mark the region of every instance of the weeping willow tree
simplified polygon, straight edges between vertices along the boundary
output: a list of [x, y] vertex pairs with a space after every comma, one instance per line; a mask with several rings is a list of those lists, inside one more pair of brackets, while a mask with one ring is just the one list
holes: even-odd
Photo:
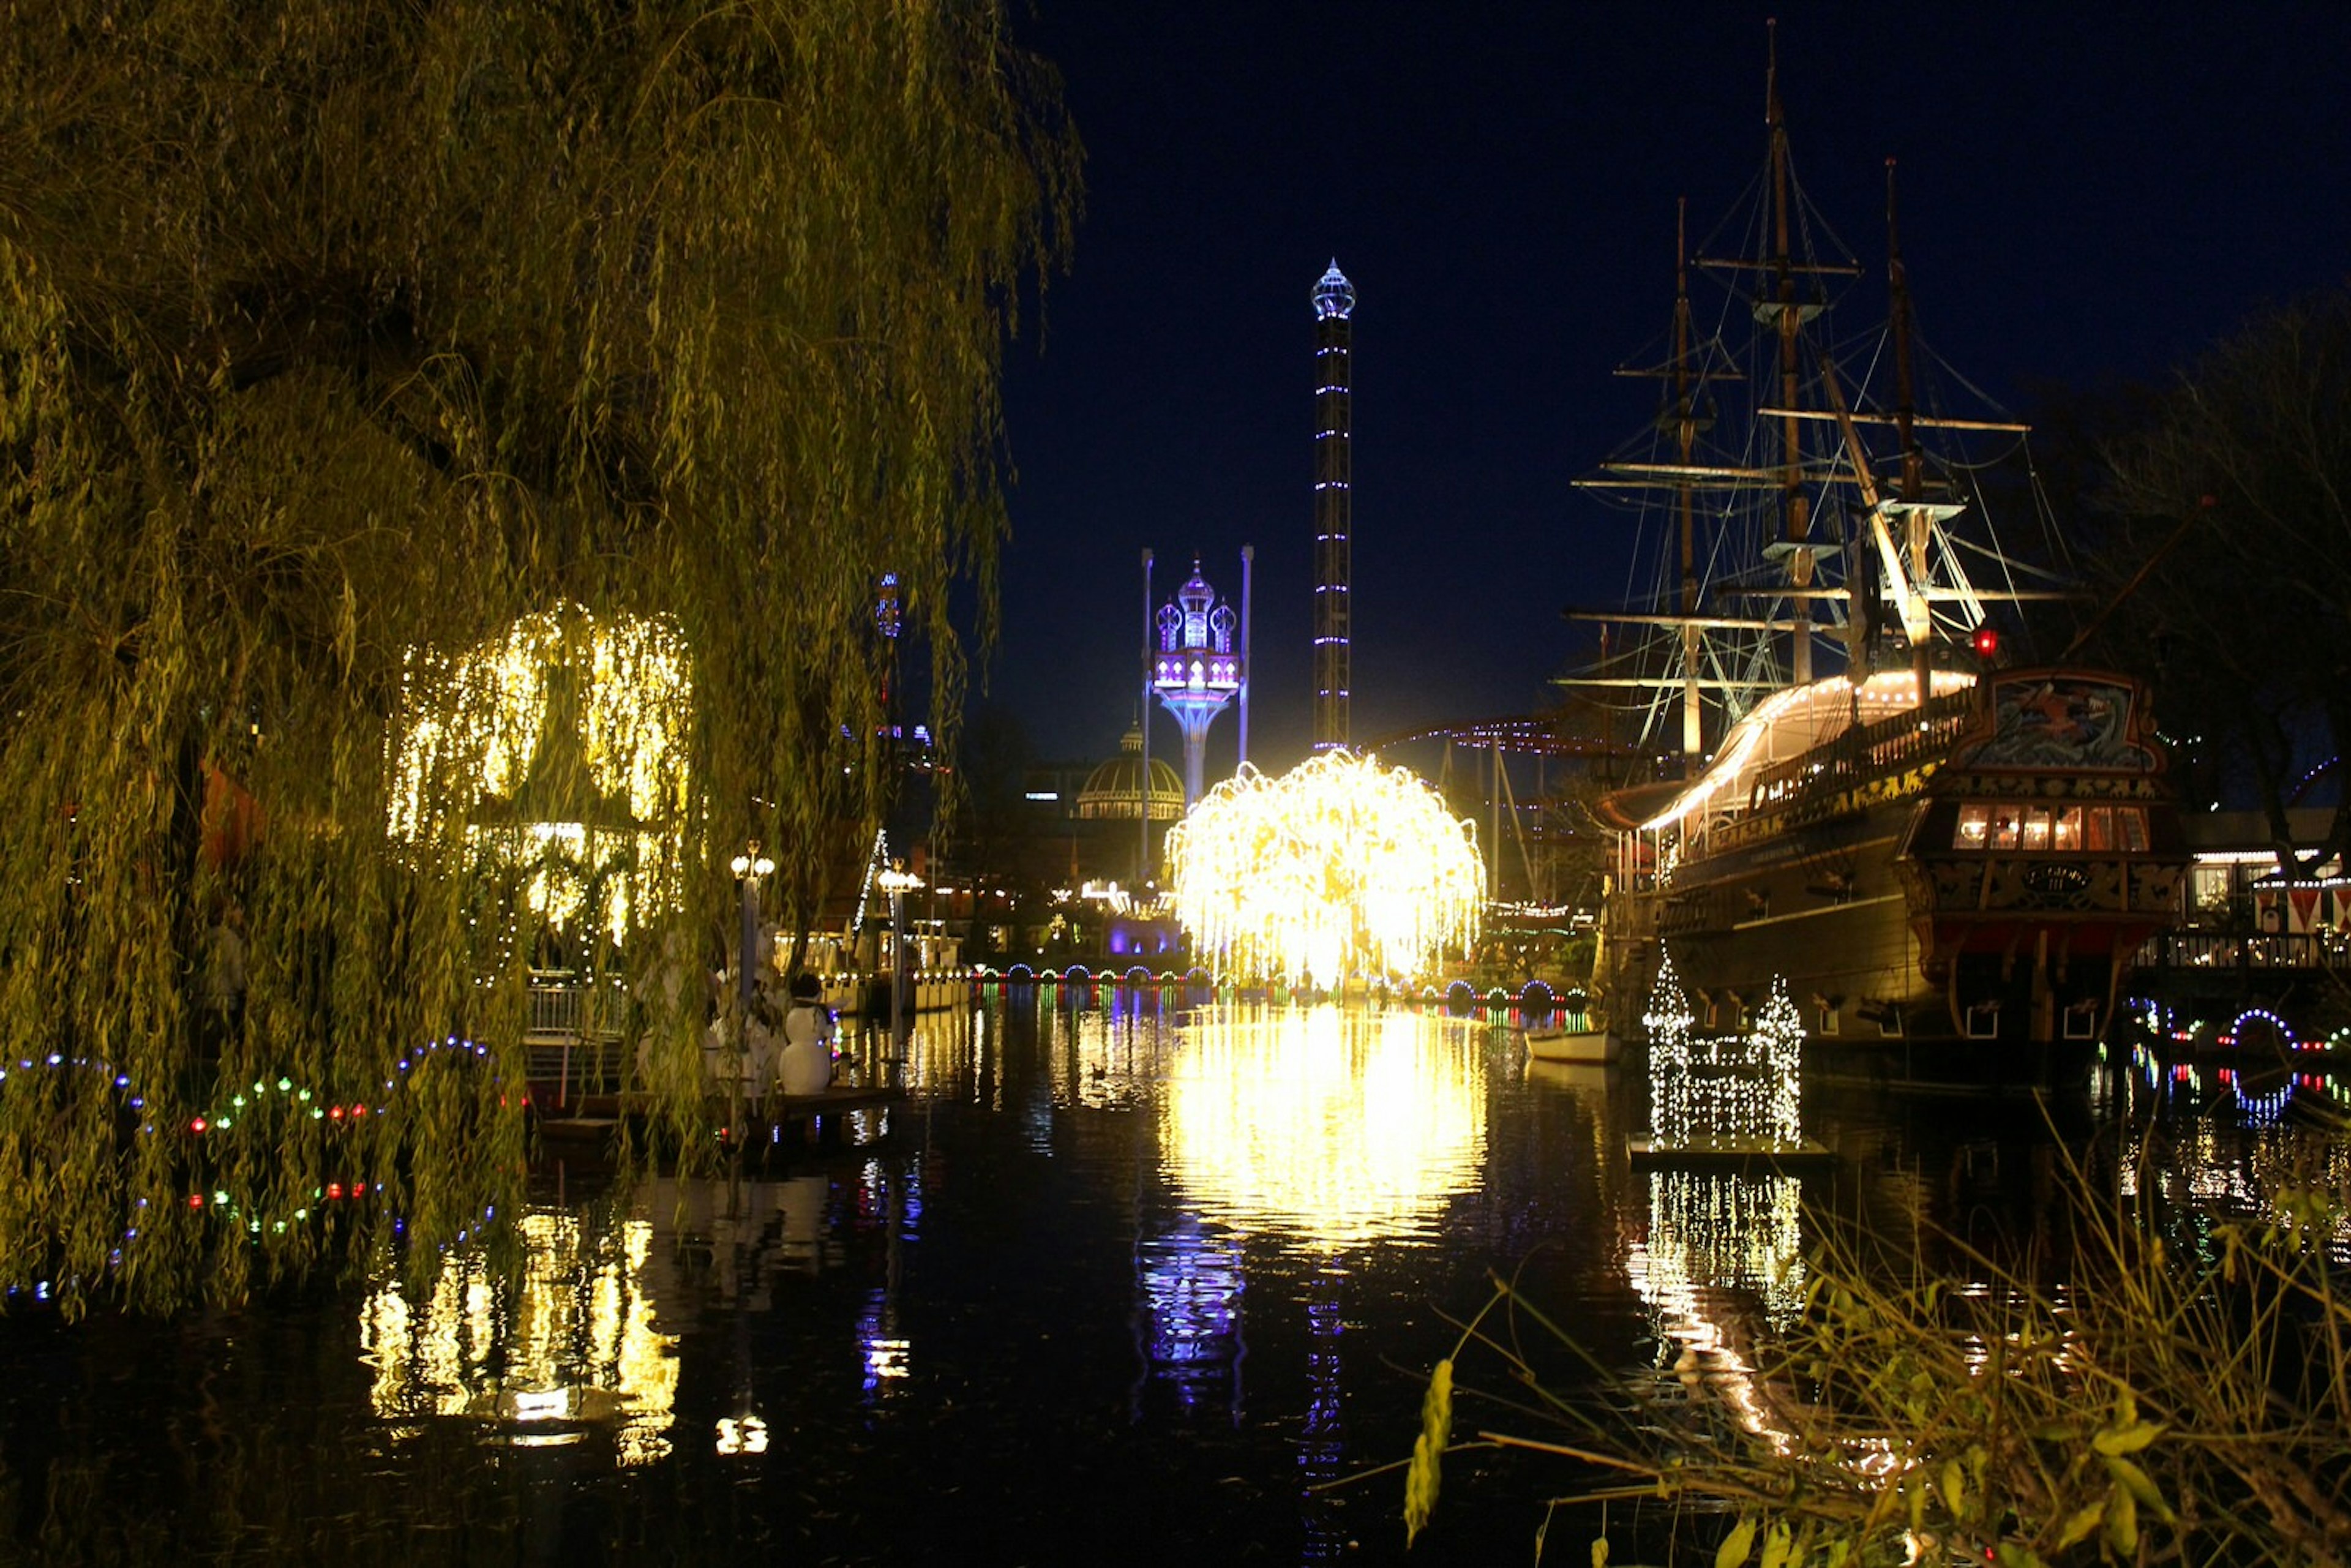
[[[871, 830], [888, 788], [875, 585], [892, 573], [945, 729], [957, 713], [970, 637], [987, 639], [1002, 521], [998, 367], [1022, 293], [1061, 256], [1079, 154], [1049, 68], [1011, 44], [994, 0], [351, 4], [350, 0], [64, 0], [0, 5], [0, 1279], [115, 1280], [165, 1301], [204, 1270], [229, 1290], [321, 1244], [316, 1224], [270, 1229], [353, 1155], [297, 1136], [310, 1109], [379, 1100], [393, 1063], [427, 1040], [479, 1042], [484, 1070], [445, 1072], [368, 1145], [379, 1172], [441, 1163], [511, 1172], [522, 987], [546, 867], [482, 848], [528, 821], [594, 824], [666, 843], [665, 894], [628, 904], [628, 948], [705, 958], [717, 937], [731, 854], [756, 835], [778, 860], [784, 916], [806, 919], [827, 834]], [[671, 724], [609, 723], [614, 629], [675, 649]], [[188, 1139], [225, 1089], [313, 1094], [272, 1134], [248, 1116]], [[497, 686], [487, 714], [478, 669], [521, 628], [543, 645], [547, 676]], [[242, 923], [243, 1005], [206, 1021], [206, 952]], [[625, 782], [668, 768], [684, 780], [653, 813]], [[702, 1008], [698, 987], [650, 1027], [681, 1038]], [[257, 1196], [225, 1222], [204, 1189]], [[639, 756], [650, 735], [684, 758]], [[977, 623], [949, 613], [967, 586]]]

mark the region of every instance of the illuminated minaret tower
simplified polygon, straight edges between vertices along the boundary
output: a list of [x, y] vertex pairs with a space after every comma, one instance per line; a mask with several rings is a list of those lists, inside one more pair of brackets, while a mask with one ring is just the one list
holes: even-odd
[[1313, 749], [1318, 752], [1347, 745], [1350, 737], [1351, 635], [1351, 315], [1355, 303], [1355, 290], [1333, 261], [1311, 293], [1316, 317], [1315, 571], [1313, 622]]
[[[1157, 610], [1151, 674], [1151, 693], [1176, 718], [1185, 740], [1186, 808], [1197, 803], [1205, 789], [1205, 739], [1215, 717], [1238, 697], [1246, 702], [1248, 655], [1246, 626], [1228, 603], [1221, 602], [1201, 574], [1196, 558], [1193, 573], [1172, 601]], [[1249, 573], [1249, 552], [1244, 551], [1244, 584]]]

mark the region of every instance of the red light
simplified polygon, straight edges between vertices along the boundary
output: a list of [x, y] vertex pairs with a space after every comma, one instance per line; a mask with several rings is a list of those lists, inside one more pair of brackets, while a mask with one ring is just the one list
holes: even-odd
[[201, 1134], [206, 1131], [208, 1124], [204, 1118], [200, 1116], [193, 1119], [190, 1124], [190, 1129], [193, 1133]]
[[1997, 629], [1988, 624], [1977, 627], [1971, 636], [1971, 645], [1975, 653], [1980, 658], [1991, 659], [1999, 653], [2000, 634]]
[[340, 1183], [329, 1183], [327, 1189], [327, 1197], [330, 1199], [340, 1199], [344, 1193]]
[[330, 1108], [329, 1114], [331, 1120], [341, 1120], [345, 1114], [343, 1107], [339, 1104]]
[[204, 1199], [201, 1194], [192, 1194], [188, 1200], [188, 1206], [193, 1209], [201, 1209], [204, 1206]]

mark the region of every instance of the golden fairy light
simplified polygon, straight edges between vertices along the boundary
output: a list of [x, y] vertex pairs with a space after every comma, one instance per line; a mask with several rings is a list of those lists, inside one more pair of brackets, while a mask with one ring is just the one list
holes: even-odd
[[519, 870], [529, 910], [560, 927], [579, 918], [618, 937], [651, 912], [674, 906], [682, 883], [680, 832], [689, 800], [685, 741], [693, 687], [683, 641], [668, 622], [632, 617], [601, 618], [573, 604], [518, 619], [504, 635], [455, 658], [420, 650], [411, 653], [390, 748], [389, 832], [410, 844], [446, 837], [471, 861]]
[[1466, 948], [1474, 938], [1486, 889], [1473, 824], [1450, 816], [1434, 789], [1405, 768], [1382, 768], [1374, 758], [1333, 748], [1274, 779], [1248, 767], [1214, 789], [1167, 837], [1167, 854], [1177, 916], [1202, 954], [1212, 952], [1233, 972], [1337, 983], [1352, 973], [1403, 977], [1418, 973], [1445, 948]]
[[1475, 1186], [1484, 1167], [1487, 1100], [1483, 1053], [1467, 1040], [1463, 1025], [1408, 1011], [1373, 1014], [1327, 1005], [1310, 1009], [1203, 1009], [1183, 1027], [1168, 1070], [1162, 1110], [1166, 1166], [1179, 1188], [1206, 1212], [1240, 1232], [1270, 1230], [1304, 1236], [1330, 1247], [1431, 1239], [1450, 1200]]

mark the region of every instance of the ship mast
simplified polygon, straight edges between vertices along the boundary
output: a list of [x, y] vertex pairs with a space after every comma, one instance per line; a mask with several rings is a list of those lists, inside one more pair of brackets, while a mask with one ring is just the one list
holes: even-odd
[[[1791, 247], [1791, 176], [1787, 133], [1777, 78], [1776, 21], [1768, 22], [1767, 108], [1774, 247], [1771, 259], [1774, 290], [1771, 308], [1776, 314], [1782, 407], [1792, 411], [1802, 405], [1799, 327], [1807, 313], [1798, 305]], [[1791, 585], [1798, 591], [1793, 608], [1797, 624], [1792, 637], [1791, 677], [1799, 686], [1812, 680], [1811, 600], [1802, 591], [1811, 585], [1813, 563], [1810, 544], [1811, 508], [1803, 480], [1802, 423], [1795, 417], [1782, 418], [1782, 538]]]
[[[1903, 549], [1911, 583], [1927, 581], [1927, 513], [1923, 507], [1923, 458], [1915, 433], [1915, 398], [1912, 371], [1912, 308], [1898, 234], [1896, 162], [1891, 157], [1886, 162], [1886, 203], [1891, 330], [1896, 369], [1896, 396], [1893, 413], [1901, 464], [1899, 491], [1904, 526]], [[1928, 635], [1911, 638], [1911, 662], [1918, 699], [1922, 705], [1931, 696], [1931, 621], [1923, 615]]]
[[1699, 595], [1696, 547], [1695, 489], [1687, 476], [1693, 465], [1698, 428], [1690, 371], [1692, 329], [1686, 237], [1687, 197], [1677, 202], [1677, 291], [1673, 319], [1674, 420], [1677, 459], [1684, 476], [1676, 485], [1678, 528], [1683, 680], [1682, 765], [1685, 778], [1696, 778], [1704, 753], [1699, 657], [1702, 635], [1697, 621]]

